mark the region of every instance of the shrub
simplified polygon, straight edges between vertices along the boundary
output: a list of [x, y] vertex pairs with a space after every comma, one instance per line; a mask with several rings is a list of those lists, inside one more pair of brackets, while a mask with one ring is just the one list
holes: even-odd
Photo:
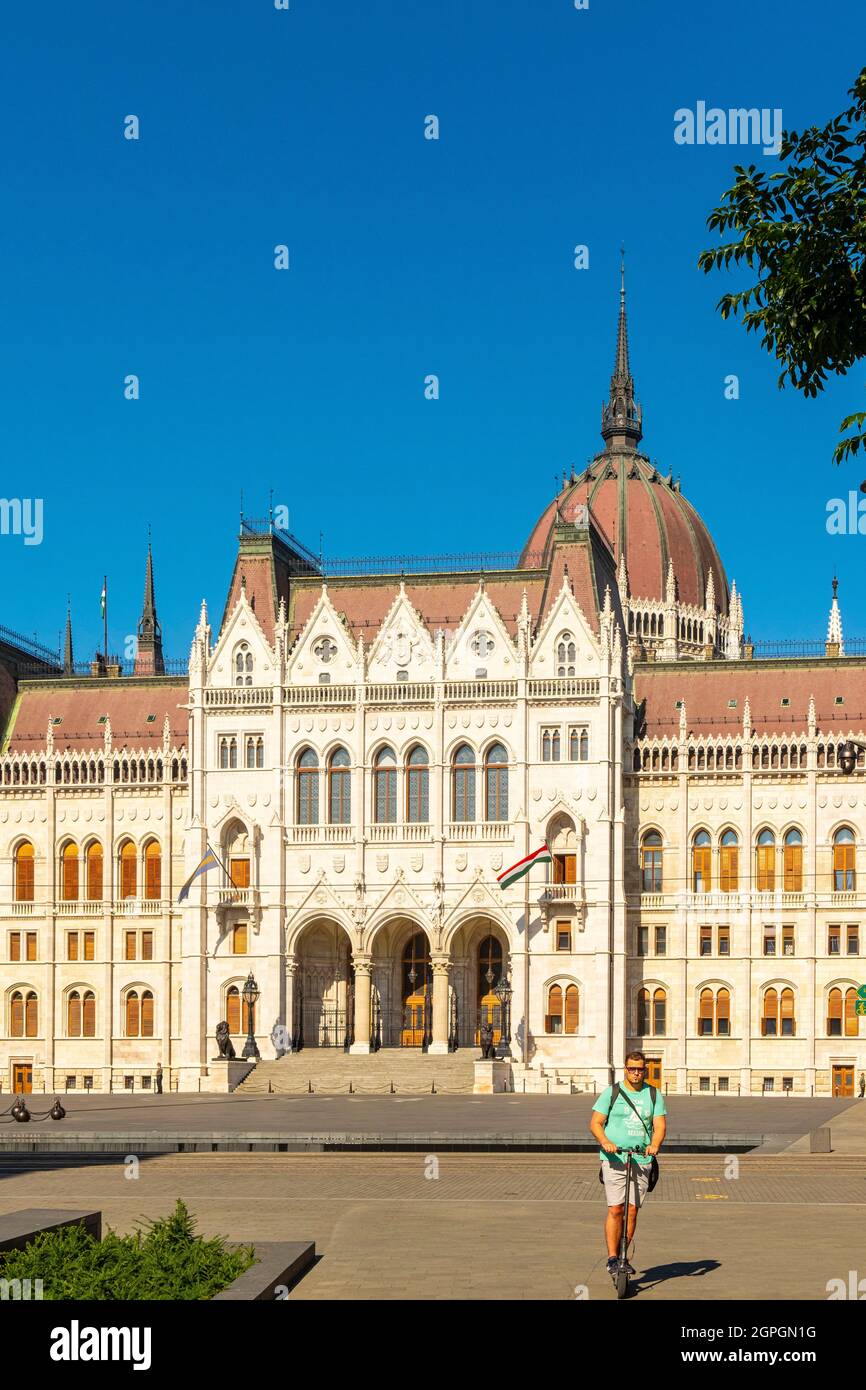
[[42, 1279], [44, 1299], [121, 1300], [207, 1300], [222, 1290], [256, 1261], [253, 1247], [228, 1247], [223, 1237], [205, 1239], [195, 1233], [195, 1221], [179, 1198], [171, 1215], [148, 1223], [130, 1235], [120, 1237], [110, 1230], [98, 1242], [79, 1224], [40, 1234], [23, 1249], [0, 1254], [0, 1279]]

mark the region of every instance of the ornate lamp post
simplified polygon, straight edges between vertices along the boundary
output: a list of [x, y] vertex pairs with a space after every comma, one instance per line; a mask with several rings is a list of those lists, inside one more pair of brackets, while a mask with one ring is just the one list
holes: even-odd
[[248, 1033], [242, 1054], [243, 1059], [251, 1059], [260, 1060], [260, 1054], [254, 1036], [254, 1010], [255, 1004], [260, 995], [260, 991], [251, 971], [242, 989], [242, 997], [247, 1009]]
[[503, 974], [495, 988], [494, 991], [500, 1002], [501, 1036], [502, 1055], [505, 1056], [510, 1050], [510, 1006], [513, 990], [506, 974]]

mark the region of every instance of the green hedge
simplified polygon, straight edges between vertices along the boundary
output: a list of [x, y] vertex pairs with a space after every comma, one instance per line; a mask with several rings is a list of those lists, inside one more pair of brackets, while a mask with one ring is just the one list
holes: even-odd
[[110, 1231], [98, 1242], [79, 1224], [39, 1235], [23, 1249], [0, 1254], [0, 1279], [42, 1279], [44, 1299], [121, 1300], [207, 1300], [221, 1291], [256, 1261], [253, 1247], [228, 1248], [223, 1238], [205, 1239], [195, 1234], [195, 1223], [184, 1203], [178, 1200], [172, 1215], [152, 1222], [123, 1238]]

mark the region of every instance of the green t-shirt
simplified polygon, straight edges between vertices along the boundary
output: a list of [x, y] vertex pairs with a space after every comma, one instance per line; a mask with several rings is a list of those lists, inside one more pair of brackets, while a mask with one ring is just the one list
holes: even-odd
[[[611, 1114], [612, 1086], [608, 1086], [601, 1094], [592, 1109], [606, 1117], [605, 1134], [610, 1141], [624, 1147], [643, 1146], [650, 1142], [653, 1115], [662, 1116], [666, 1114], [663, 1096], [660, 1090], [656, 1090], [655, 1108], [653, 1107], [650, 1087], [646, 1084], [638, 1091], [628, 1091], [629, 1102], [639, 1111], [637, 1116], [623, 1096], [626, 1091], [624, 1084], [620, 1082], [620, 1090]], [[647, 1165], [651, 1163], [651, 1157], [635, 1154], [636, 1163]], [[600, 1158], [609, 1161], [611, 1155], [600, 1149]]]

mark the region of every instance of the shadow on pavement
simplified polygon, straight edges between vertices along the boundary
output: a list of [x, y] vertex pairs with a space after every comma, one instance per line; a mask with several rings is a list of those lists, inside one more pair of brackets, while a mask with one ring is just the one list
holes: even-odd
[[[630, 1282], [630, 1296], [639, 1293], [648, 1292], [659, 1285], [677, 1279], [686, 1279], [703, 1276], [721, 1267], [721, 1261], [711, 1259], [702, 1261], [678, 1262], [656, 1266], [646, 1270]], [[689, 1297], [688, 1292], [683, 1288], [682, 1297]]]

